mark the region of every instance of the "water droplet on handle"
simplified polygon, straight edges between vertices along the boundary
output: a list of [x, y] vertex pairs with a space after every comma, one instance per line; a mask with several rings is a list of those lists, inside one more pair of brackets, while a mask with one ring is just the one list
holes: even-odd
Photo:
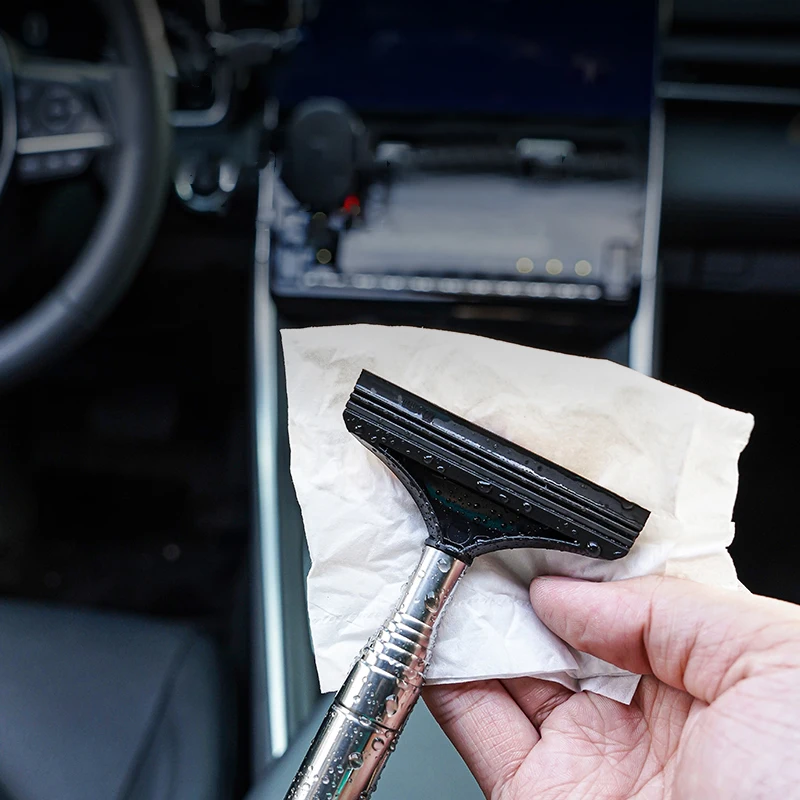
[[444, 558], [440, 558], [437, 562], [437, 566], [440, 572], [445, 573], [448, 571], [449, 567], [448, 561]]
[[393, 716], [397, 713], [398, 707], [398, 703], [396, 695], [388, 695], [385, 700], [385, 709], [388, 716]]
[[360, 768], [363, 764], [363, 755], [359, 752], [352, 752], [348, 757], [348, 764], [352, 769], [356, 769]]
[[436, 611], [438, 604], [438, 597], [436, 593], [432, 592], [426, 596], [425, 600], [425, 604], [426, 608], [430, 611]]
[[380, 751], [384, 745], [384, 740], [380, 738], [373, 739], [372, 746], [373, 750]]

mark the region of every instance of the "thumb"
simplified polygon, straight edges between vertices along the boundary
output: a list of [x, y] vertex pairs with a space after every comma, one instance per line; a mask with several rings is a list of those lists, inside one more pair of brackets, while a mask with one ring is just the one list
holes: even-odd
[[596, 583], [564, 578], [539, 578], [531, 585], [531, 598], [535, 611], [546, 626], [573, 647], [636, 673], [652, 674], [665, 683], [708, 703], [742, 679], [789, 663], [800, 666], [800, 607], [777, 600], [713, 588], [678, 578], [648, 577], [616, 582]]

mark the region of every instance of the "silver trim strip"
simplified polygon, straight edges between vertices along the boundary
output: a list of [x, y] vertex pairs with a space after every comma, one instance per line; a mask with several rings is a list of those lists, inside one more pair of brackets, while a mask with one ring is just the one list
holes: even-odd
[[677, 100], [786, 106], [800, 106], [800, 89], [763, 86], [712, 84], [697, 84], [672, 81], [662, 81], [657, 88], [657, 96], [662, 100]]
[[211, 107], [201, 110], [173, 110], [170, 115], [170, 121], [173, 127], [180, 128], [203, 128], [212, 127], [221, 123], [226, 117], [230, 109], [233, 90], [233, 75], [230, 67], [224, 64], [219, 66], [215, 75], [214, 90], [214, 101]]
[[11, 58], [6, 42], [0, 31], [0, 107], [2, 111], [0, 138], [0, 195], [3, 190], [14, 159], [15, 144], [17, 137], [17, 125], [15, 91]]
[[658, 250], [661, 216], [664, 152], [664, 116], [662, 104], [656, 101], [651, 115], [647, 182], [642, 250], [641, 283], [638, 309], [630, 330], [629, 366], [649, 376], [657, 373], [657, 318], [659, 289], [658, 270]]
[[110, 147], [113, 143], [113, 139], [110, 134], [103, 132], [85, 132], [81, 133], [22, 138], [17, 141], [16, 151], [18, 155], [44, 154], [80, 150], [96, 150]]
[[285, 629], [282, 587], [278, 474], [278, 393], [279, 380], [277, 312], [270, 293], [269, 274], [270, 232], [275, 178], [274, 165], [272, 161], [260, 171], [254, 266], [254, 342], [256, 453], [257, 518], [262, 567], [262, 597], [264, 620], [267, 715], [269, 727], [269, 745], [272, 757], [278, 759], [286, 752], [289, 742], [288, 690], [284, 647]]

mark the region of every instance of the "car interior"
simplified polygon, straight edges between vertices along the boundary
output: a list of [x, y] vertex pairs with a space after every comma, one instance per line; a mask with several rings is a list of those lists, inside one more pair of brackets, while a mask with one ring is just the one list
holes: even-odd
[[[291, 479], [280, 329], [365, 322], [463, 331], [531, 346], [612, 360], [756, 417], [754, 434], [741, 460], [733, 555], [742, 583], [755, 592], [800, 603], [791, 490], [800, 413], [790, 394], [800, 371], [794, 315], [800, 309], [800, 6], [787, 0], [613, 0], [602, 4], [573, 0], [547, 7], [515, 0], [340, 0], [23, 0], [0, 8], [0, 797], [16, 800], [282, 799], [330, 700], [318, 692], [303, 586], [310, 565]], [[415, 798], [479, 798], [478, 786], [428, 712], [418, 709], [374, 796], [406, 799], [412, 770]]]

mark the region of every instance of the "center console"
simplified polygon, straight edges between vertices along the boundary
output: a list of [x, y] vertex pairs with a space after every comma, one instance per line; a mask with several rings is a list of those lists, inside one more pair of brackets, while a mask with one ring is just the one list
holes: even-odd
[[656, 21], [654, 4], [624, 0], [598, 5], [583, 0], [545, 7], [516, 0], [485, 3], [350, 1], [325, 5], [305, 32], [304, 41], [274, 82], [279, 107], [271, 214], [270, 288], [287, 316], [305, 322], [310, 315], [341, 321], [375, 317], [392, 321], [429, 319], [438, 325], [508, 327], [507, 336], [566, 349], [593, 350], [625, 335], [637, 311], [645, 252], [648, 168], [652, 142], [653, 82]]

